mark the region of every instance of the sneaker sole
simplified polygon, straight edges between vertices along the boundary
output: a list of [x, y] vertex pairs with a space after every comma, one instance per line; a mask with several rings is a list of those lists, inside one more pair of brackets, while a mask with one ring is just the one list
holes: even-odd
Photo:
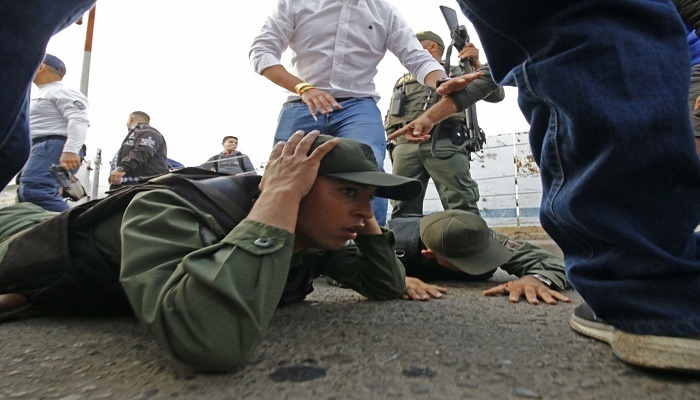
[[615, 329], [609, 325], [587, 320], [573, 315], [570, 320], [570, 325], [573, 330], [581, 334], [604, 342], [610, 345], [616, 357], [627, 363], [643, 367], [661, 369], [700, 373], [700, 340], [660, 336], [631, 334]]
[[693, 339], [648, 335], [637, 335], [615, 330], [611, 345], [615, 355], [628, 363], [645, 367], [693, 372], [700, 373], [700, 339]]
[[570, 320], [570, 325], [573, 330], [582, 334], [607, 343], [612, 345], [615, 330], [613, 327], [607, 324], [597, 322], [581, 318], [575, 315], [573, 315]]

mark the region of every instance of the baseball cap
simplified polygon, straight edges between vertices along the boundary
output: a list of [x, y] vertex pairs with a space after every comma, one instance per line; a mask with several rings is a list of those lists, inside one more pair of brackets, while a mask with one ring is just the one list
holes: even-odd
[[443, 49], [445, 48], [444, 43], [440, 36], [436, 34], [431, 31], [424, 31], [416, 33], [416, 37], [420, 40], [428, 40], [432, 41], [436, 43]]
[[444, 257], [465, 273], [472, 275], [480, 275], [496, 269], [512, 257], [513, 253], [493, 238], [485, 221], [479, 215], [461, 210], [448, 210], [429, 214], [420, 219], [420, 236], [424, 245], [435, 253]]
[[57, 71], [62, 75], [65, 75], [67, 71], [66, 68], [65, 64], [57, 57], [47, 53], [44, 58], [43, 63], [53, 68]]
[[[422, 192], [422, 183], [417, 180], [401, 176], [385, 173], [379, 168], [372, 149], [369, 145], [350, 139], [340, 138], [340, 142], [321, 160], [318, 175], [333, 177], [360, 184], [377, 186], [376, 195], [385, 198], [401, 200], [408, 200], [416, 198]], [[320, 145], [336, 137], [328, 135], [319, 135], [312, 145], [309, 154]]]

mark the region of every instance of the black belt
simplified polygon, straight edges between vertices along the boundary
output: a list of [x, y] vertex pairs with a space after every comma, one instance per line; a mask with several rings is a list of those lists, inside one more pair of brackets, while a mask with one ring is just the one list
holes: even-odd
[[43, 142], [49, 140], [67, 140], [67, 137], [62, 135], [46, 135], [48, 136], [43, 136], [35, 138], [32, 139], [32, 144], [35, 144]]
[[[342, 102], [348, 100], [354, 99], [356, 97], [345, 97], [341, 98], [336, 98], [334, 99], [338, 102]], [[289, 101], [291, 103], [299, 103], [303, 101], [301, 99], [298, 99]]]

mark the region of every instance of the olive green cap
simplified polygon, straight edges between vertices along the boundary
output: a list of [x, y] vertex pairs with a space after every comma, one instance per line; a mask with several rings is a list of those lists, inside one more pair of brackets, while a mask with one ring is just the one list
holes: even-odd
[[440, 36], [436, 34], [431, 31], [421, 31], [423, 32], [418, 32], [416, 35], [419, 41], [422, 40], [428, 40], [432, 41], [436, 43], [443, 49], [445, 49], [444, 43]]
[[[376, 195], [380, 197], [399, 200], [410, 200], [416, 198], [422, 191], [422, 183], [417, 180], [401, 176], [386, 173], [379, 168], [372, 149], [369, 145], [350, 139], [340, 138], [340, 142], [321, 160], [318, 175], [329, 176], [360, 184], [377, 186]], [[314, 142], [309, 152], [310, 153], [321, 144], [336, 138], [329, 135], [320, 135]]]
[[444, 257], [465, 273], [472, 275], [480, 275], [496, 269], [512, 257], [512, 252], [492, 237], [485, 221], [479, 215], [461, 210], [448, 210], [429, 214], [420, 219], [420, 237], [426, 248], [439, 255]]

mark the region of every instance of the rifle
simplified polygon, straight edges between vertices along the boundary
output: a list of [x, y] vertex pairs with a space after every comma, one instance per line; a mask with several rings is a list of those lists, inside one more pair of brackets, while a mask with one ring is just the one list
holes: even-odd
[[[470, 40], [468, 33], [464, 25], [459, 25], [456, 13], [454, 9], [444, 6], [440, 6], [440, 9], [450, 30], [451, 44], [447, 49], [444, 66], [446, 74], [449, 76], [450, 72], [450, 59], [452, 47], [460, 51]], [[470, 154], [481, 151], [486, 140], [484, 131], [479, 127], [476, 112], [476, 106], [474, 104], [465, 110], [466, 120], [466, 136], [460, 149], [466, 147]], [[469, 59], [460, 59], [460, 66], [465, 74], [473, 71]], [[437, 158], [444, 159], [450, 157], [437, 157], [435, 153], [435, 145], [438, 140], [433, 140], [432, 147], [433, 156]], [[438, 126], [434, 131], [437, 132]]]

